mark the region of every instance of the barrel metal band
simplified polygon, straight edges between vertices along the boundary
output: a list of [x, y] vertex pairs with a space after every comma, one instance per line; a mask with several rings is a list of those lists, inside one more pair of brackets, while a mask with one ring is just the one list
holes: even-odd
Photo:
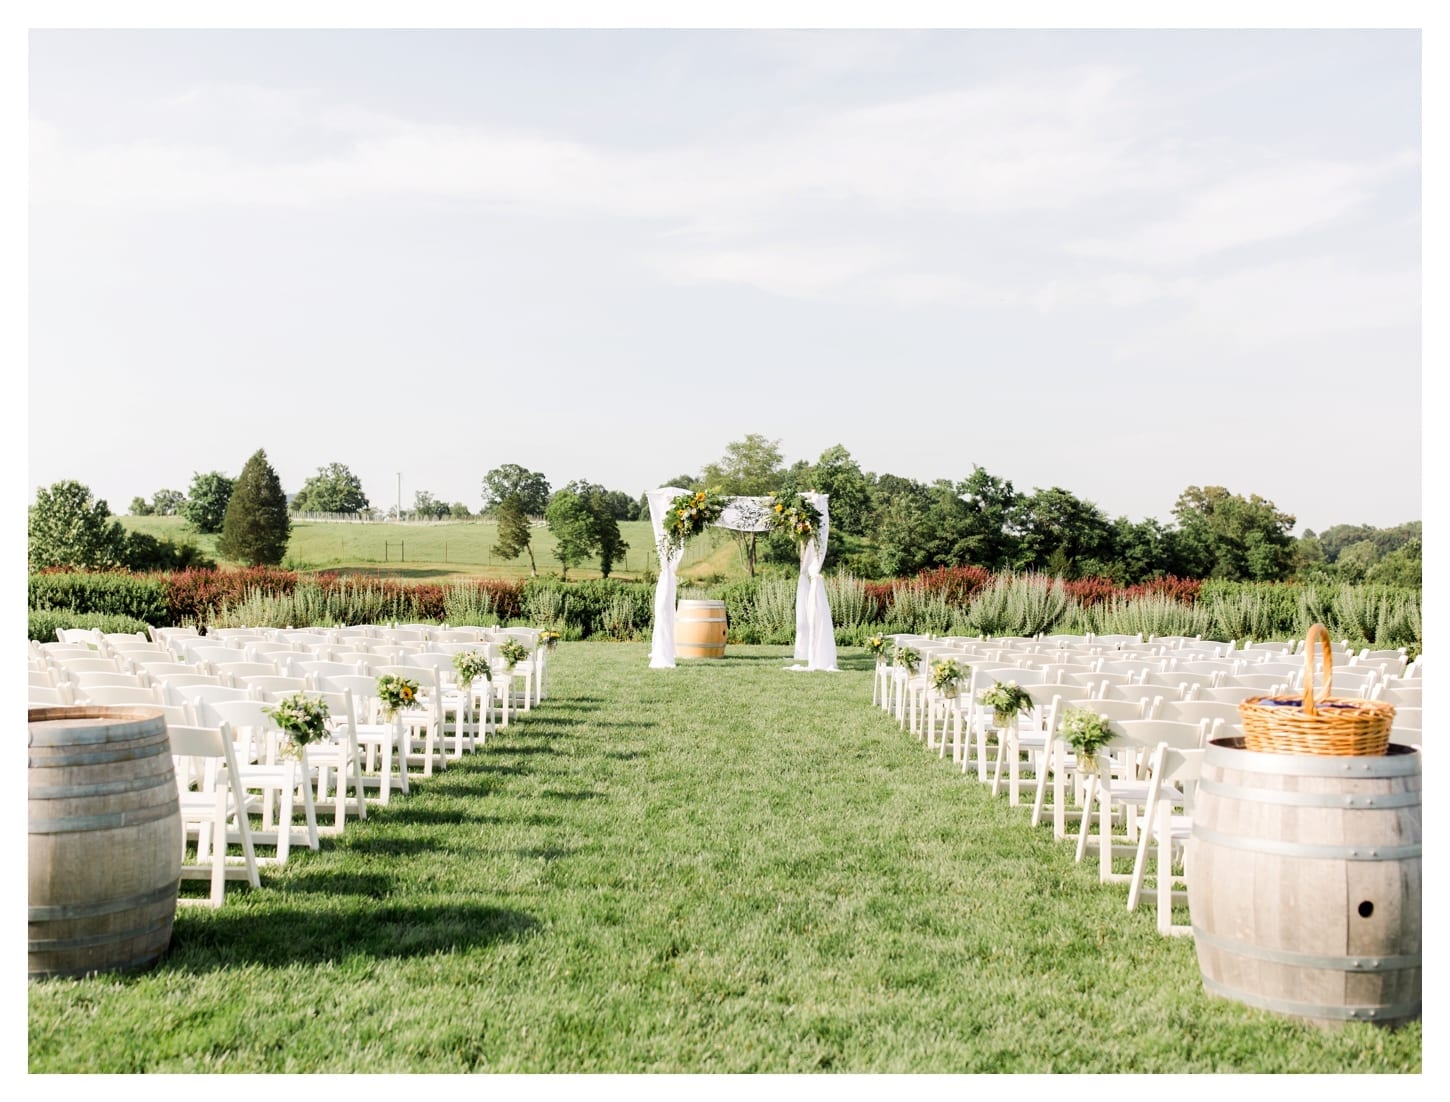
[[165, 740], [141, 747], [134, 745], [93, 749], [81, 748], [81, 752], [62, 754], [46, 754], [38, 757], [33, 754], [27, 759], [30, 769], [51, 769], [123, 762], [140, 761], [170, 755], [169, 737]]
[[1369, 861], [1387, 861], [1421, 857], [1423, 846], [1419, 843], [1395, 846], [1387, 846], [1370, 844], [1351, 846], [1321, 846], [1244, 836], [1229, 835], [1205, 829], [1195, 822], [1192, 835], [1195, 840], [1227, 848], [1290, 857], [1317, 859]]
[[28, 944], [28, 953], [38, 953], [70, 951], [98, 947], [155, 935], [164, 931], [174, 923], [174, 912], [170, 912], [146, 924], [124, 929], [71, 938], [31, 939]]
[[1259, 1008], [1300, 1017], [1360, 1021], [1398, 1020], [1419, 1017], [1421, 1013], [1421, 1001], [1373, 1007], [1351, 1006], [1326, 1006], [1292, 1002], [1241, 991], [1212, 980], [1205, 976], [1203, 982], [1206, 989], [1211, 993]]
[[1269, 948], [1209, 933], [1195, 924], [1193, 931], [1195, 941], [1236, 955], [1289, 966], [1355, 973], [1372, 973], [1396, 971], [1421, 967], [1421, 953], [1399, 955], [1331, 956], [1310, 954]]
[[36, 922], [90, 918], [160, 903], [175, 899], [178, 889], [178, 881], [170, 880], [159, 887], [124, 897], [107, 899], [96, 902], [30, 906], [28, 910], [28, 922]]
[[111, 796], [137, 792], [153, 788], [174, 787], [174, 775], [158, 774], [85, 785], [67, 785], [31, 787], [28, 792], [29, 800], [64, 799]]
[[179, 800], [173, 798], [157, 805], [108, 814], [41, 819], [32, 818], [28, 819], [28, 834], [51, 834], [118, 829], [142, 825], [170, 817], [176, 817], [179, 813]]
[[1203, 763], [1205, 769], [1219, 767], [1260, 774], [1284, 774], [1304, 776], [1366, 777], [1375, 778], [1417, 776], [1422, 773], [1420, 754], [1412, 752], [1399, 754], [1343, 756], [1262, 753], [1211, 743], [1206, 752]]
[[161, 731], [134, 722], [126, 733], [119, 733], [115, 727], [104, 726], [91, 728], [66, 725], [53, 729], [30, 729], [28, 747], [61, 748], [72, 746], [98, 746], [102, 745], [125, 746], [144, 746], [167, 741], [163, 715], [158, 711], [154, 717], [163, 722]]
[[1423, 803], [1421, 790], [1364, 794], [1355, 794], [1339, 792], [1307, 792], [1254, 788], [1200, 779], [1197, 788], [1198, 795], [1208, 795], [1254, 803], [1290, 806], [1359, 809], [1369, 810], [1419, 806]]

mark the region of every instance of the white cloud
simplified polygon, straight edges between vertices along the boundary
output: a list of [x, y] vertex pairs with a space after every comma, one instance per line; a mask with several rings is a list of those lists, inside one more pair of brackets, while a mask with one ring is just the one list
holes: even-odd
[[882, 264], [887, 258], [877, 250], [866, 248], [781, 246], [755, 249], [703, 251], [659, 258], [655, 264], [667, 277], [685, 283], [728, 283], [754, 287], [772, 293], [794, 298], [817, 298], [846, 288], [857, 278]]

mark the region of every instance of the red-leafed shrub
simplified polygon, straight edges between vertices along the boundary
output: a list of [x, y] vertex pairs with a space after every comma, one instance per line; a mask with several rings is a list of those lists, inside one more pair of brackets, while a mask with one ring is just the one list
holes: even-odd
[[189, 570], [160, 575], [165, 585], [168, 613], [173, 624], [205, 620], [225, 603], [235, 603], [241, 601], [248, 589], [258, 589], [275, 594], [291, 594], [300, 580], [295, 572], [266, 567], [253, 567], [240, 570]]
[[1169, 575], [1162, 578], [1154, 579], [1131, 586], [1122, 591], [1124, 596], [1130, 598], [1153, 596], [1165, 596], [1184, 604], [1192, 604], [1196, 602], [1202, 583], [1200, 579], [1182, 579]]
[[950, 567], [940, 567], [919, 573], [912, 579], [912, 583], [931, 593], [944, 593], [948, 601], [954, 604], [965, 604], [979, 591], [990, 584], [993, 575], [987, 569], [974, 565]]
[[1089, 606], [1103, 603], [1122, 592], [1120, 588], [1109, 579], [1095, 576], [1063, 582], [1065, 592], [1082, 606]]

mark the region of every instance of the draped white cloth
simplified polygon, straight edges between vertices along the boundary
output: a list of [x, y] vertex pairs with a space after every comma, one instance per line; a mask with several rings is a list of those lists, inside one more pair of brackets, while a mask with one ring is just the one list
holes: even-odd
[[[821, 513], [820, 531], [801, 548], [801, 572], [797, 588], [795, 658], [808, 663], [791, 669], [837, 670], [833, 625], [821, 571], [825, 558], [828, 535], [828, 495], [808, 492], [804, 495]], [[664, 554], [664, 519], [672, 500], [688, 491], [672, 486], [645, 492], [656, 546], [661, 552], [661, 567], [655, 594], [650, 668], [675, 668], [675, 612], [678, 569], [685, 553], [683, 547]], [[739, 531], [769, 531], [769, 497], [732, 497], [715, 525]]]
[[834, 629], [822, 572], [828, 541], [829, 522], [828, 495], [806, 491], [802, 496], [820, 511], [821, 521], [818, 532], [800, 548], [801, 570], [797, 586], [795, 660], [807, 662], [805, 667], [791, 667], [797, 669], [837, 671]]
[[686, 491], [671, 486], [647, 492], [646, 496], [656, 548], [660, 550], [661, 567], [654, 600], [654, 616], [650, 668], [675, 668], [674, 626], [678, 568], [684, 556], [684, 546], [667, 553], [664, 544], [664, 519], [671, 502]]

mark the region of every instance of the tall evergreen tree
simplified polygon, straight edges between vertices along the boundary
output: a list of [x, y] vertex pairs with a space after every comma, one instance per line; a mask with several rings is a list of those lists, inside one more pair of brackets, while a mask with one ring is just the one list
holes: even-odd
[[290, 525], [286, 497], [277, 474], [267, 461], [264, 451], [260, 448], [248, 460], [235, 484], [227, 506], [217, 550], [223, 557], [253, 565], [277, 565], [282, 562], [290, 535]]

